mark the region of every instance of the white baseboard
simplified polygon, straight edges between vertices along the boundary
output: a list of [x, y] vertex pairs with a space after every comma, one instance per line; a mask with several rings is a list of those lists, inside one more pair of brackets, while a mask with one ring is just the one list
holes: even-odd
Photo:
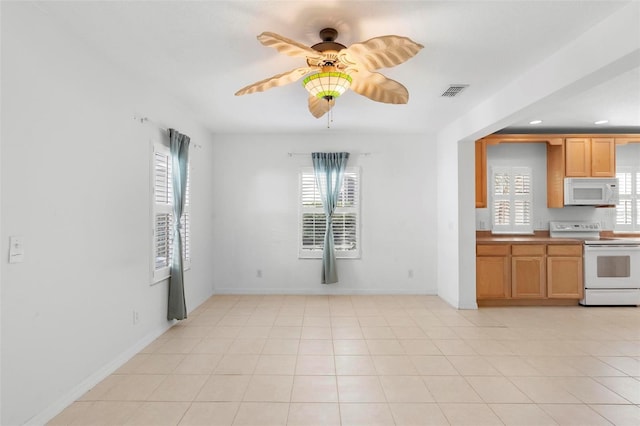
[[227, 295], [231, 294], [240, 295], [330, 295], [420, 295], [429, 295], [437, 296], [437, 291], [424, 293], [418, 292], [414, 289], [365, 289], [341, 288], [330, 285], [324, 285], [318, 289], [312, 289], [308, 288], [304, 289], [278, 288], [261, 289], [251, 288], [240, 288], [236, 287], [230, 288], [215, 288], [213, 293]]
[[27, 421], [24, 425], [35, 426], [44, 425], [60, 413], [67, 407], [123, 365], [134, 356], [173, 326], [174, 322], [158, 328], [149, 333], [135, 344], [123, 352], [117, 357], [84, 380], [44, 410]]

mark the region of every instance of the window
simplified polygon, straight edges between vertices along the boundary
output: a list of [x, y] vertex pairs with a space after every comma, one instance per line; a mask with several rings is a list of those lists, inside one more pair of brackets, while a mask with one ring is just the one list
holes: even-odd
[[640, 167], [628, 166], [618, 166], [616, 176], [618, 178], [619, 202], [616, 206], [616, 212], [615, 231], [635, 232], [640, 231]]
[[[349, 167], [345, 170], [343, 182], [333, 219], [333, 225], [334, 243], [336, 258], [358, 258], [360, 254], [360, 234], [359, 230], [360, 210], [359, 197], [360, 177], [359, 168]], [[324, 238], [326, 227], [326, 219], [319, 190], [317, 186], [314, 172], [312, 168], [307, 168], [300, 173], [300, 219], [299, 258], [321, 258], [324, 245]]]
[[[153, 283], [168, 278], [173, 247], [173, 233], [172, 229], [173, 217], [173, 206], [172, 167], [169, 150], [163, 146], [154, 146], [153, 161], [153, 227]], [[188, 170], [185, 200], [185, 206], [181, 220], [182, 228], [182, 239], [184, 262], [184, 268], [188, 269], [190, 265], [190, 179]]]
[[533, 233], [532, 207], [533, 203], [532, 192], [532, 173], [530, 167], [492, 167], [492, 187], [491, 191], [492, 197], [491, 209], [492, 219], [492, 233]]

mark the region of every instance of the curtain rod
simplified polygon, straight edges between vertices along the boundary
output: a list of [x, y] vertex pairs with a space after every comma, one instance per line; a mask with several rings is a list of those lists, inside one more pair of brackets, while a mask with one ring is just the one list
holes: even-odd
[[[297, 152], [289, 152], [286, 154], [290, 157], [299, 156], [309, 156], [313, 153], [309, 152], [307, 153]], [[371, 153], [370, 152], [367, 152], [363, 153], [358, 153], [354, 155], [364, 156], [366, 157], [371, 155]]]
[[142, 124], [146, 122], [154, 125], [163, 131], [168, 132], [168, 129], [163, 127], [159, 124], [151, 120], [147, 117], [145, 117], [134, 115], [133, 119], [140, 122]]
[[[167, 133], [170, 131], [168, 129], [163, 127], [158, 123], [152, 120], [147, 117], [145, 117], [134, 115], [133, 119], [140, 122], [141, 124], [148, 123], [153, 125], [162, 131], [163, 131]], [[192, 142], [191, 145], [194, 148], [202, 148], [202, 145], [198, 144]]]

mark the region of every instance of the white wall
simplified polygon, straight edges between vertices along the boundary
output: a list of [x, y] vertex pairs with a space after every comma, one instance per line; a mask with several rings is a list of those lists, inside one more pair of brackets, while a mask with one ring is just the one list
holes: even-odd
[[620, 166], [629, 167], [640, 167], [640, 143], [633, 143], [625, 145], [616, 145], [616, 167]]
[[[436, 220], [434, 207], [435, 199], [436, 160], [430, 138], [423, 135], [402, 135], [342, 134], [329, 129], [310, 135], [218, 135], [214, 148], [214, 194], [227, 208], [217, 209], [215, 217], [214, 285], [217, 293], [300, 293], [305, 294], [382, 293], [435, 294], [437, 290], [436, 277]], [[321, 285], [321, 259], [298, 259], [298, 175], [301, 167], [311, 167], [311, 151], [346, 151], [351, 153], [348, 165], [361, 167], [361, 219], [362, 259], [337, 259], [339, 284]], [[308, 154], [290, 157], [288, 152]], [[263, 276], [256, 277], [259, 268]]]
[[[535, 230], [549, 230], [549, 221], [560, 221], [564, 220], [577, 221], [595, 221], [600, 222], [605, 230], [612, 230], [615, 219], [615, 208], [597, 208], [590, 206], [574, 206], [559, 208], [547, 208], [547, 165], [546, 161], [547, 153], [546, 143], [510, 143], [510, 144], [487, 145], [487, 185], [490, 189], [491, 168], [495, 166], [517, 166], [528, 167], [532, 168], [533, 213], [532, 217]], [[481, 209], [476, 209], [476, 230], [491, 230], [491, 216], [489, 207]], [[491, 199], [490, 190], [489, 191], [489, 203]]]
[[[3, 2], [2, 13], [1, 245], [2, 249], [1, 294], [2, 370], [2, 425], [44, 422], [170, 325], [166, 318], [167, 282], [150, 287], [151, 243], [150, 184], [150, 143], [166, 137], [155, 125], [135, 122], [133, 113], [140, 113], [189, 135], [199, 147], [192, 149], [193, 268], [185, 274], [188, 309], [192, 309], [212, 294], [212, 227], [210, 221], [215, 203], [211, 196], [211, 134], [190, 119], [188, 112], [163, 95], [120, 70], [50, 22], [49, 18], [30, 5]], [[9, 235], [23, 236], [26, 256], [23, 263], [7, 264]], [[140, 323], [133, 325], [133, 309], [140, 313]]]

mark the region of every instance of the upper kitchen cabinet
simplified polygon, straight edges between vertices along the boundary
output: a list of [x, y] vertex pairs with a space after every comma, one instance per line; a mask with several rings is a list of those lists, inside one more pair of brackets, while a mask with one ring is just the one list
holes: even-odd
[[615, 138], [565, 138], [565, 177], [615, 177]]
[[640, 134], [492, 134], [476, 141], [475, 149], [476, 157], [476, 208], [482, 208], [487, 207], [487, 145], [507, 143], [545, 143], [547, 147], [547, 208], [564, 208], [564, 177], [616, 177], [615, 145], [640, 142]]

